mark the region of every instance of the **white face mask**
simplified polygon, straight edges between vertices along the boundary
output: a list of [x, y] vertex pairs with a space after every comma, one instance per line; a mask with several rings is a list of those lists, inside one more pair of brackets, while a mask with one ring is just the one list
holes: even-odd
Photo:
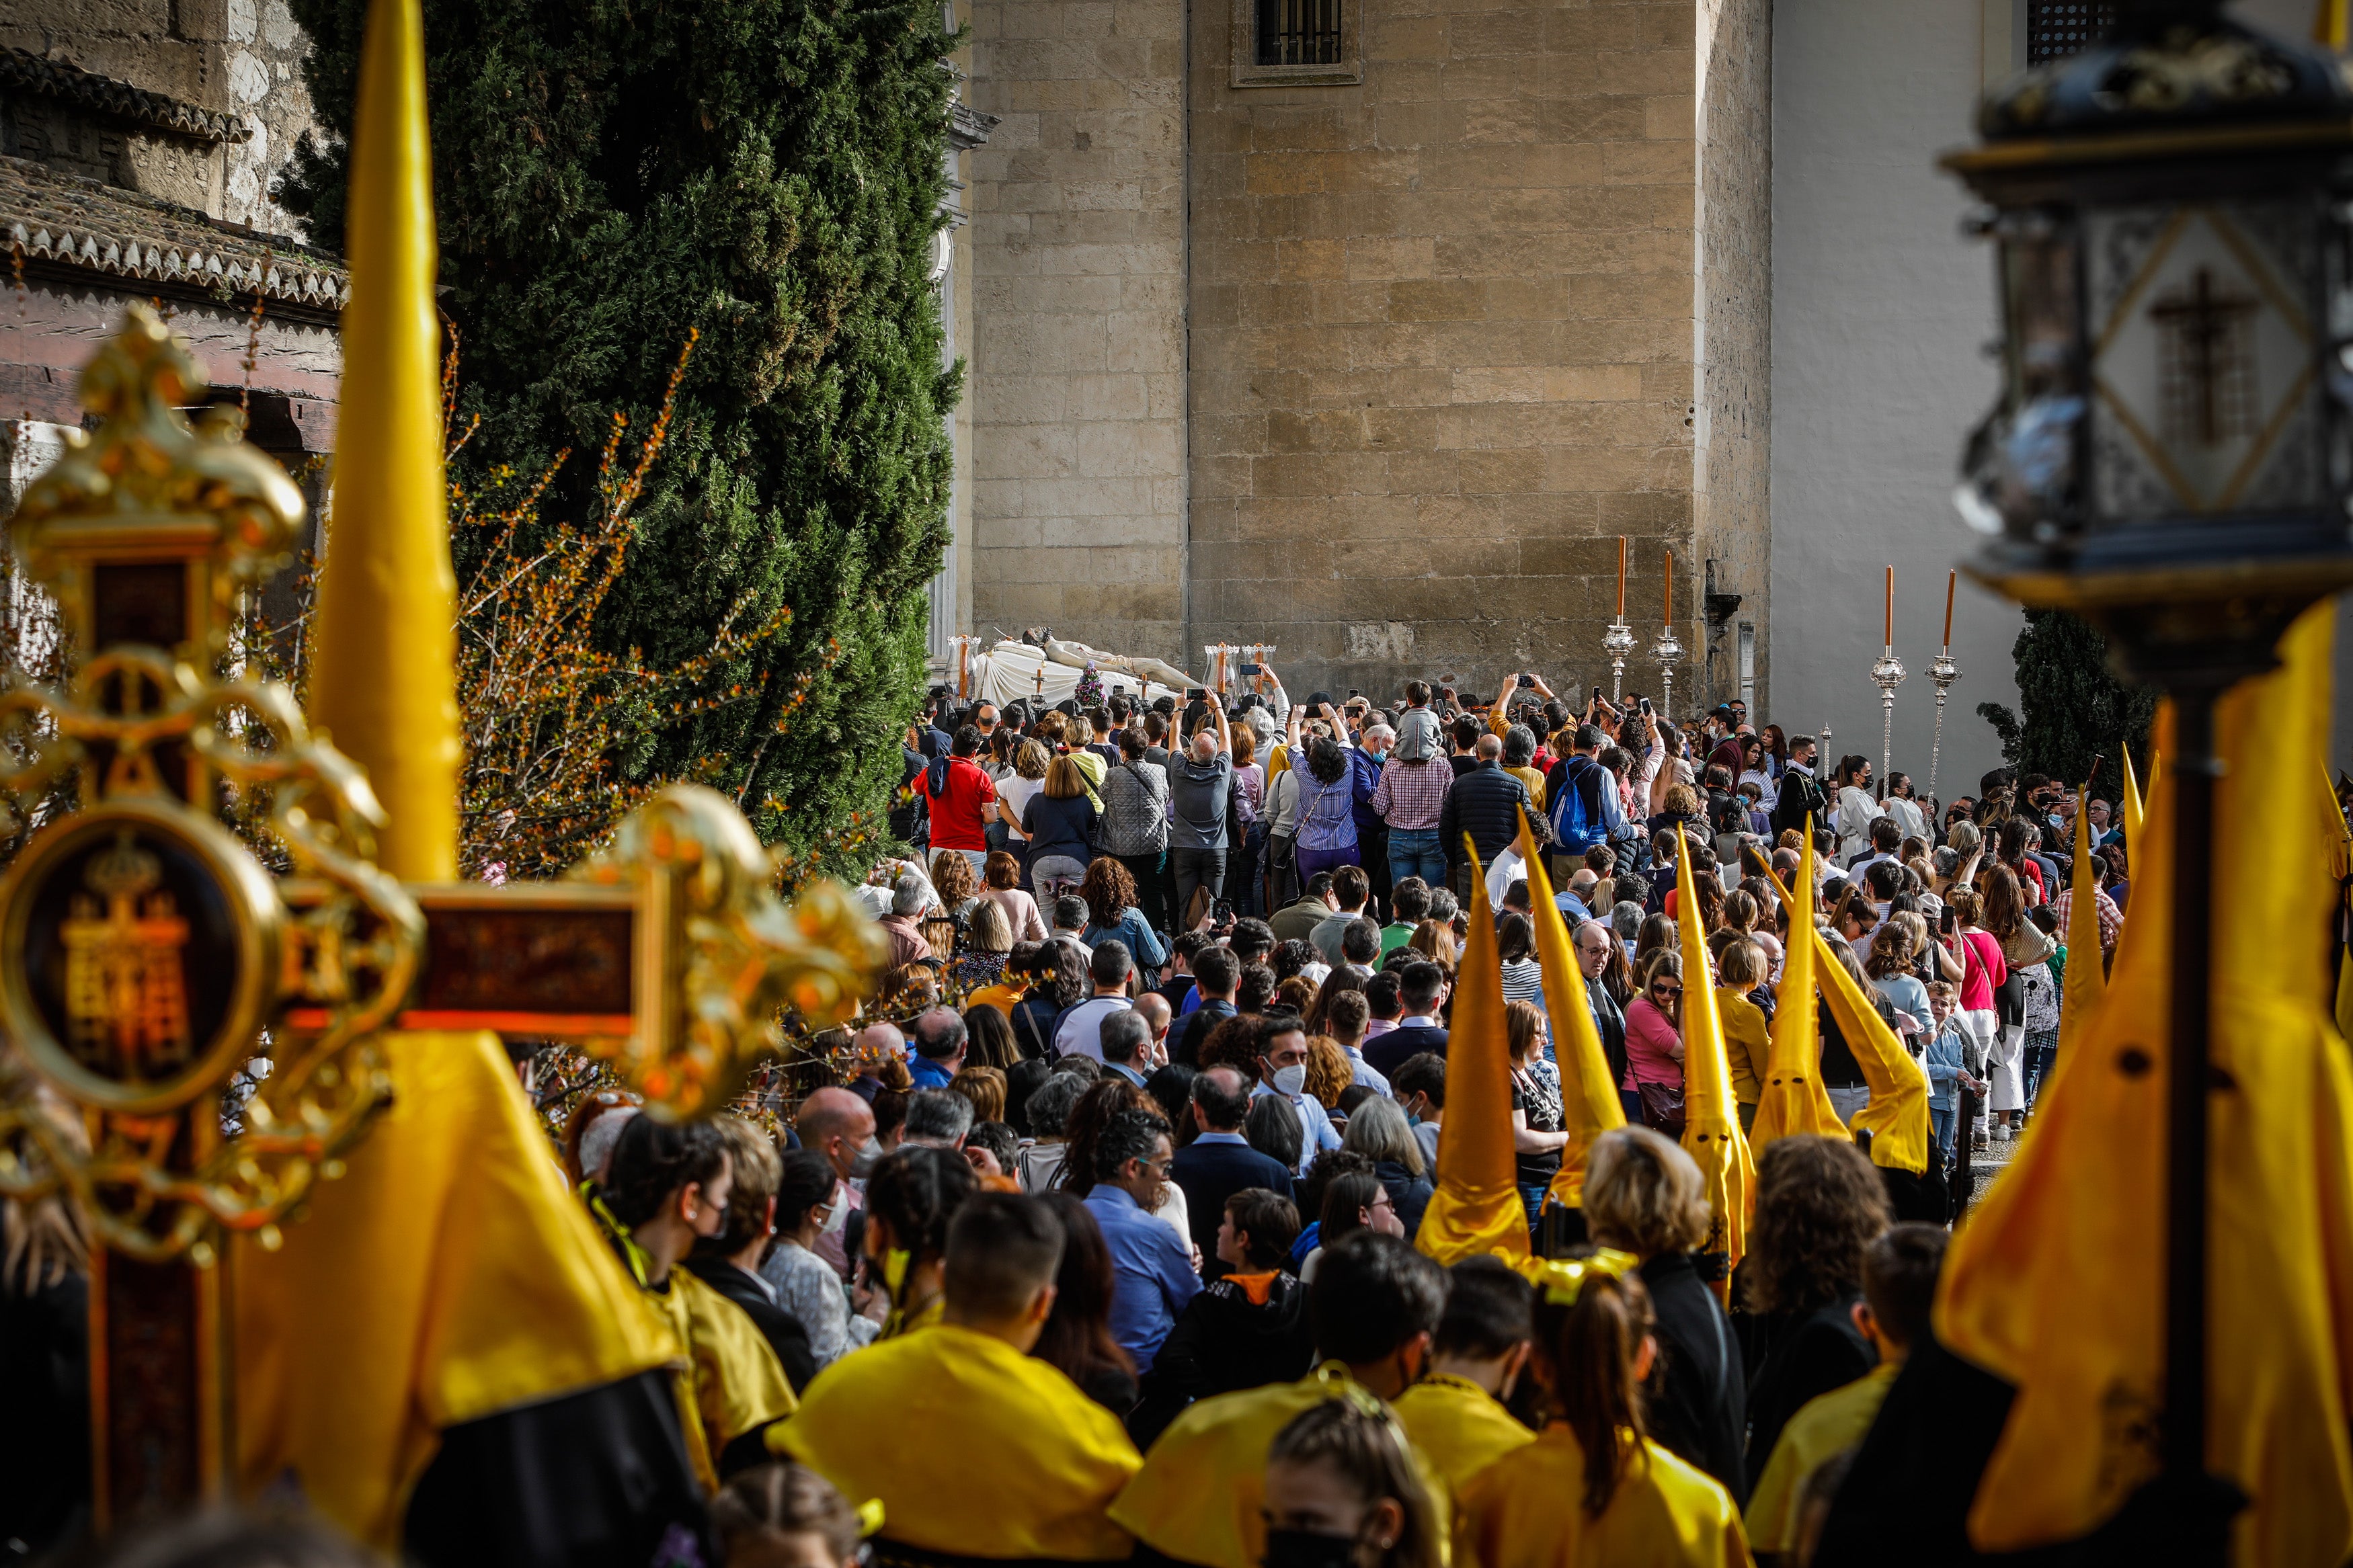
[[1272, 1078], [1272, 1086], [1276, 1091], [1288, 1097], [1297, 1097], [1303, 1089], [1306, 1075], [1305, 1064], [1295, 1064], [1277, 1069]]
[[877, 1137], [870, 1134], [852, 1158], [850, 1174], [852, 1178], [861, 1180], [869, 1176], [882, 1156], [883, 1152]]

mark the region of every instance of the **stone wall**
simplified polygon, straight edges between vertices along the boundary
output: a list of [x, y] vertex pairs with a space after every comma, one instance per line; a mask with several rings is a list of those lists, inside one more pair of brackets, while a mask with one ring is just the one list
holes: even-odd
[[[298, 221], [269, 199], [270, 184], [290, 164], [299, 138], [313, 122], [299, 66], [309, 48], [284, 0], [113, 0], [100, 5], [65, 0], [22, 0], [0, 14], [0, 47], [18, 48], [239, 121], [241, 138], [224, 143], [124, 128], [53, 101], [37, 106], [58, 148], [58, 168], [202, 210], [216, 218], [301, 238]], [[122, 156], [99, 159], [96, 146], [102, 136], [121, 143]]]
[[[1698, 637], [1692, 696], [1702, 703], [1740, 696], [1740, 643], [1744, 626], [1753, 637], [1756, 709], [1761, 711], [1768, 689], [1771, 562], [1770, 494], [1771, 231], [1771, 0], [1700, 0], [1697, 20], [1698, 163], [1697, 374], [1694, 473], [1698, 572], [1690, 623]], [[1711, 606], [1703, 595], [1712, 590], [1740, 601]]]
[[1535, 668], [1559, 686], [1609, 679], [1598, 646], [1610, 616], [1617, 534], [1633, 536], [1636, 570], [1630, 607], [1655, 636], [1662, 549], [1678, 553], [1677, 612], [1692, 609], [1695, 0], [1546, 5], [1517, 0], [1385, 0], [1362, 36], [1362, 86], [1233, 89], [1228, 7], [1198, 5], [1192, 19], [1192, 637], [1274, 642], [1291, 689], [1390, 690], [1409, 674], [1434, 673], [1486, 692], [1504, 670]]
[[967, 100], [1003, 120], [970, 155], [974, 278], [970, 372], [974, 628], [1039, 626], [1095, 645], [1198, 665], [1185, 658], [1185, 274], [1182, 0], [979, 0], [972, 6], [973, 64]]

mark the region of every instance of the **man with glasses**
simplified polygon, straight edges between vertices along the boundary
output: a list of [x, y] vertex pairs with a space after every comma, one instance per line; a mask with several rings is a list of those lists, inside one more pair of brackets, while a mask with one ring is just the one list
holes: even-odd
[[[1611, 1085], [1622, 1085], [1627, 1073], [1625, 1014], [1602, 984], [1602, 978], [1616, 950], [1616, 938], [1607, 922], [1597, 919], [1577, 926], [1573, 944], [1588, 1002], [1609, 1069]], [[1639, 1121], [1639, 1098], [1622, 1087], [1619, 1091], [1630, 1121]]]
[[1139, 1377], [1147, 1373], [1178, 1315], [1200, 1289], [1189, 1240], [1154, 1212], [1163, 1199], [1175, 1153], [1165, 1121], [1149, 1113], [1130, 1109], [1114, 1114], [1101, 1135], [1096, 1150], [1095, 1182], [1083, 1201], [1101, 1228], [1114, 1272], [1109, 1326], [1114, 1340], [1133, 1358]]

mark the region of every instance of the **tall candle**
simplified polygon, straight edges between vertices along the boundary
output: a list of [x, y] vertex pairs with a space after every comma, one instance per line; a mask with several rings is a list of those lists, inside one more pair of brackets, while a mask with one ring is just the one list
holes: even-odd
[[1947, 599], [1945, 613], [1943, 646], [1945, 649], [1949, 650], [1955, 587], [1957, 584], [1957, 570], [1950, 570], [1948, 574]]
[[1617, 590], [1616, 615], [1618, 619], [1622, 620], [1624, 614], [1628, 540], [1626, 536], [1619, 536], [1618, 542]]
[[1884, 622], [1884, 643], [1892, 648], [1892, 619], [1894, 571], [1892, 564], [1885, 568]]
[[1663, 580], [1663, 625], [1671, 626], [1672, 622], [1672, 554], [1671, 550], [1665, 552]]

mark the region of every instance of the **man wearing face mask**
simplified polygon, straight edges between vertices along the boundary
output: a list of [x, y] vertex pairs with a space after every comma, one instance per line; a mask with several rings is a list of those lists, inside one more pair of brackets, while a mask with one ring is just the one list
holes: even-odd
[[[1353, 1232], [1325, 1250], [1309, 1294], [1309, 1313], [1323, 1363], [1303, 1379], [1204, 1399], [1187, 1407], [1153, 1446], [1144, 1466], [1110, 1510], [1110, 1519], [1157, 1552], [1204, 1568], [1257, 1568], [1267, 1560], [1265, 1472], [1272, 1440], [1301, 1414], [1332, 1400], [1371, 1396], [1394, 1400], [1425, 1373], [1450, 1285], [1445, 1270], [1401, 1239], [1365, 1230]], [[1418, 1446], [1411, 1455], [1442, 1521], [1451, 1517], [1451, 1487]]]
[[828, 1087], [814, 1090], [804, 1102], [794, 1125], [804, 1148], [824, 1155], [835, 1172], [837, 1185], [827, 1223], [811, 1250], [846, 1280], [851, 1277], [850, 1264], [843, 1242], [848, 1214], [862, 1206], [862, 1182], [881, 1156], [872, 1109], [862, 1098], [845, 1089]]
[[765, 1428], [792, 1414], [797, 1404], [775, 1350], [743, 1310], [680, 1266], [698, 1242], [723, 1234], [733, 1177], [730, 1152], [723, 1131], [712, 1121], [670, 1124], [641, 1115], [626, 1126], [614, 1150], [606, 1180], [592, 1190], [591, 1207], [622, 1261], [669, 1321], [678, 1343], [681, 1422], [690, 1459], [707, 1489], [715, 1489], [723, 1475], [765, 1458]]
[[1303, 1175], [1319, 1151], [1341, 1147], [1341, 1140], [1322, 1103], [1304, 1093], [1308, 1043], [1302, 1020], [1290, 1014], [1267, 1015], [1259, 1026], [1257, 1046], [1261, 1079], [1252, 1091], [1252, 1100], [1270, 1094], [1281, 1096], [1292, 1105], [1300, 1121], [1303, 1133], [1301, 1163], [1296, 1173]]
[[1533, 1347], [1533, 1290], [1527, 1282], [1498, 1258], [1480, 1256], [1452, 1266], [1447, 1304], [1431, 1349], [1430, 1372], [1394, 1401], [1397, 1415], [1418, 1447], [1441, 1470], [1450, 1487], [1457, 1488], [1504, 1454], [1534, 1439], [1535, 1434], [1506, 1409]]

